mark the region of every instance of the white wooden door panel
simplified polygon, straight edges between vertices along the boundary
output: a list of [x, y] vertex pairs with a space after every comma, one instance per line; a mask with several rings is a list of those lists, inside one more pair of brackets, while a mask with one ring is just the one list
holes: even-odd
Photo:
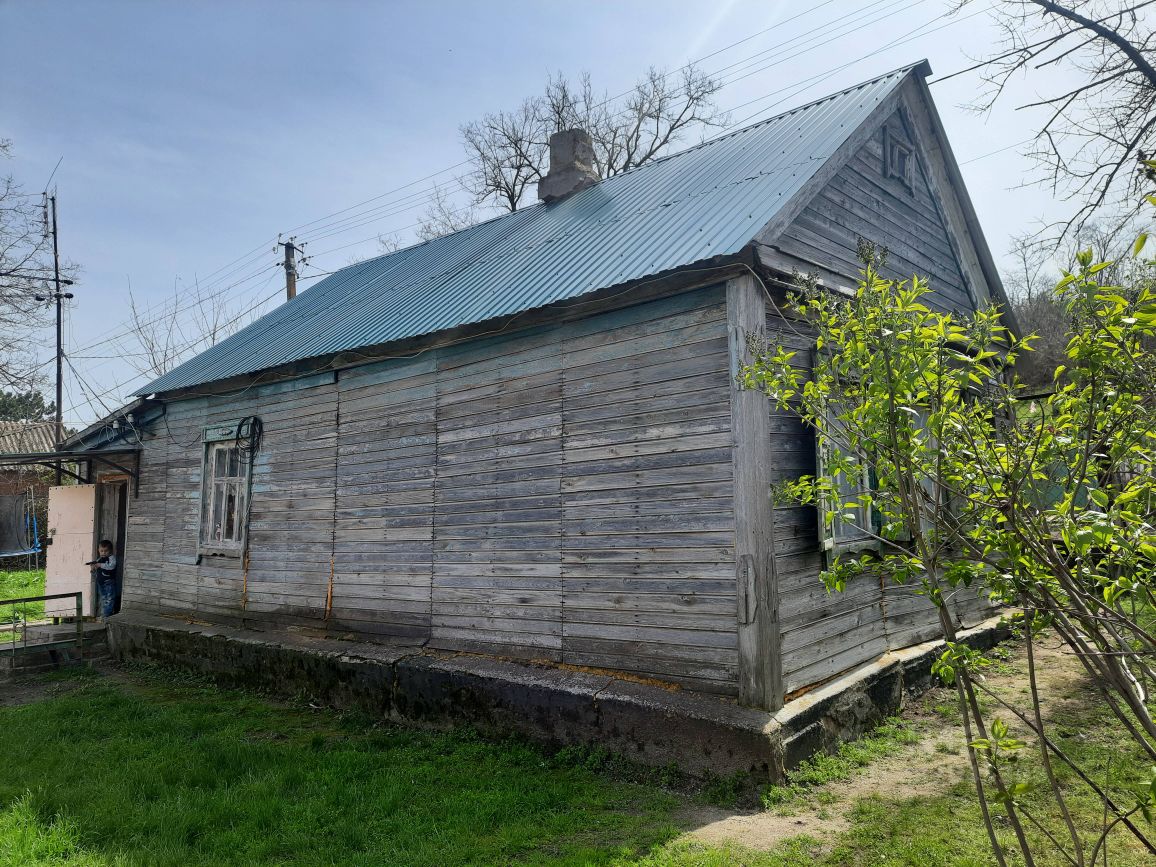
[[[85, 615], [95, 613], [90, 567], [83, 564], [93, 558], [96, 486], [92, 484], [50, 487], [48, 502], [48, 527], [51, 543], [47, 548], [46, 567], [46, 594], [82, 591]], [[48, 601], [44, 607], [47, 616], [75, 616], [75, 601], [70, 599]]]

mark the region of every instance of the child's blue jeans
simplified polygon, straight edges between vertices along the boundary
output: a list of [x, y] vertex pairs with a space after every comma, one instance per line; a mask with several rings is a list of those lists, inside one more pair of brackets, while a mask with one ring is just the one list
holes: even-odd
[[98, 575], [96, 579], [97, 591], [98, 615], [103, 618], [108, 617], [115, 613], [116, 601], [116, 577], [106, 578]]

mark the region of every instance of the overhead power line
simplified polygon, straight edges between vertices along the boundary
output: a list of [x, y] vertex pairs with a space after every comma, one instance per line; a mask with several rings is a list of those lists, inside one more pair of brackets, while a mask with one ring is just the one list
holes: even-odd
[[[91, 397], [85, 401], [72, 404], [65, 411], [70, 414], [83, 406], [93, 407], [94, 402], [100, 402], [107, 415], [110, 411], [101, 399], [117, 393], [131, 383], [145, 379], [150, 375], [143, 373], [138, 373], [134, 377], [117, 383], [109, 388], [99, 392], [88, 382], [88, 387]], [[219, 326], [226, 329], [236, 323], [262, 306], [280, 296], [283, 290], [279, 287], [274, 293], [265, 296], [256, 303], [241, 311]], [[202, 336], [177, 346], [171, 351], [178, 355], [189, 350], [205, 340]], [[79, 373], [73, 368], [78, 380], [82, 379]], [[104, 358], [114, 359], [122, 356], [108, 356]], [[266, 281], [265, 286], [272, 279], [272, 275]]]
[[[920, 37], [955, 25], [989, 11], [990, 7], [984, 7], [973, 12], [966, 16], [962, 16], [930, 30], [925, 29], [937, 22], [951, 16], [950, 12], [937, 15], [919, 26], [890, 41], [881, 47], [868, 52], [833, 69], [812, 77], [808, 81], [807, 87], [824, 81], [841, 71], [870, 58], [882, 51], [899, 46]], [[791, 96], [790, 95], [735, 122], [732, 126], [741, 126], [750, 122], [755, 118], [780, 104]], [[771, 93], [731, 108], [732, 111], [762, 100], [775, 93]]]
[[[763, 72], [850, 35], [861, 28], [875, 24], [911, 7], [896, 0], [873, 0], [848, 15], [844, 14], [717, 69], [710, 75], [723, 75], [725, 87]], [[453, 182], [447, 179], [420, 190], [411, 189], [466, 166], [471, 161], [465, 160], [295, 227], [289, 233], [303, 233], [311, 241], [333, 237], [420, 207]], [[783, 93], [787, 96], [732, 124], [728, 128], [746, 123], [807, 88], [886, 49], [903, 44], [926, 33], [920, 32], [950, 13], [936, 17], [876, 50], [843, 64], [835, 69], [765, 94], [729, 109], [734, 110]], [[281, 263], [272, 263], [225, 285], [225, 281], [260, 258], [272, 242], [266, 242], [208, 274], [207, 283], [200, 288], [217, 289], [200, 300], [212, 299], [260, 277], [266, 270], [281, 267]], [[749, 42], [790, 22], [812, 15], [835, 1], [828, 0], [696, 59], [666, 74], [674, 75]], [[145, 320], [149, 325], [187, 310], [200, 302], [193, 300], [186, 305], [174, 300], [172, 307], [166, 302], [155, 317]], [[401, 231], [420, 225], [419, 221], [311, 255], [321, 256], [366, 243], [383, 234]], [[126, 322], [127, 328], [77, 349], [82, 353], [132, 333], [134, 328]], [[985, 8], [926, 32], [931, 33], [986, 12]], [[600, 106], [633, 93], [632, 88], [603, 101]], [[966, 161], [970, 163], [1009, 149], [1013, 145]], [[120, 388], [120, 384], [99, 394], [104, 397]], [[792, 46], [790, 56], [782, 56], [780, 50]], [[88, 356], [111, 361], [119, 356]], [[307, 280], [328, 272], [302, 276]], [[270, 296], [247, 310], [272, 300]]]
[[[781, 99], [727, 126], [728, 130], [746, 124], [800, 92], [831, 77], [841, 71], [876, 55], [879, 51], [902, 45], [927, 33], [936, 32], [987, 12], [990, 7], [984, 7], [964, 16], [959, 17], [931, 30], [925, 30], [932, 25], [949, 17], [952, 13], [942, 13], [894, 39], [880, 48], [845, 63], [840, 66], [784, 87], [763, 94], [753, 99], [728, 108], [728, 113], [781, 94], [786, 94]], [[421, 225], [421, 220], [400, 226], [392, 227], [367, 237], [318, 252], [314, 252], [311, 256], [318, 257], [364, 244], [380, 236], [403, 231]], [[311, 239], [315, 241], [334, 236], [375, 223], [379, 220], [375, 218], [351, 224]], [[763, 71], [795, 58], [806, 51], [800, 51], [769, 63], [758, 71]], [[909, 3], [875, 20], [872, 23], [911, 8]], [[391, 216], [413, 209], [412, 207], [399, 209], [382, 216]], [[849, 35], [851, 31], [847, 31], [840, 36]]]
[[190, 301], [184, 304], [178, 304], [175, 308], [163, 311], [159, 316], [134, 322], [123, 323], [126, 327], [112, 333], [104, 335], [99, 339], [78, 348], [76, 352], [85, 352], [119, 337], [131, 335], [140, 327], [156, 324], [163, 320], [189, 310], [207, 301], [214, 300], [232, 289], [250, 281], [273, 269], [282, 268], [282, 263], [274, 262], [260, 268], [243, 278], [213, 293], [191, 296]]
[[[732, 70], [724, 79], [723, 88], [830, 44], [831, 40], [849, 36], [859, 29], [907, 11], [927, 0], [874, 0], [851, 13], [842, 15], [709, 73], [710, 78]], [[448, 181], [353, 214], [331, 223], [314, 227], [313, 232], [304, 235], [308, 240], [317, 241], [365, 226], [429, 203], [436, 194], [452, 183]], [[633, 88], [595, 104], [590, 108], [597, 109], [632, 93]], [[751, 63], [772, 52], [778, 52], [773, 60], [751, 69]], [[664, 78], [695, 65], [705, 58], [701, 58], [666, 74]], [[806, 38], [804, 43], [791, 53], [782, 56], [781, 51]], [[877, 17], [871, 17], [874, 11], [891, 10]], [[335, 213], [344, 213], [360, 207], [355, 205]], [[811, 13], [828, 4], [812, 7]], [[615, 116], [623, 116], [629, 109], [624, 109]], [[802, 17], [801, 13], [786, 20], [793, 20]], [[708, 56], [714, 56], [726, 49], [721, 49]], [[451, 168], [469, 164], [465, 161]], [[300, 227], [290, 231], [298, 234]], [[338, 250], [354, 245], [342, 245]], [[747, 40], [741, 40], [731, 45], [740, 44]], [[433, 177], [447, 170], [426, 177]], [[778, 28], [767, 28], [764, 32]]]

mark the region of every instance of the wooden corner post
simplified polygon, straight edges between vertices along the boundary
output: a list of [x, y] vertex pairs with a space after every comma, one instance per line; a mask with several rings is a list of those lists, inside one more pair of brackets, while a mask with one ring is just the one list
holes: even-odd
[[783, 694], [772, 502], [770, 491], [772, 481], [770, 415], [767, 397], [759, 391], [741, 388], [737, 379], [742, 364], [754, 360], [748, 348], [749, 337], [761, 338], [766, 332], [766, 310], [762, 289], [752, 274], [728, 280], [726, 289], [731, 377], [731, 422], [733, 449], [736, 587], [738, 626], [739, 701], [745, 705], [773, 711], [783, 706]]

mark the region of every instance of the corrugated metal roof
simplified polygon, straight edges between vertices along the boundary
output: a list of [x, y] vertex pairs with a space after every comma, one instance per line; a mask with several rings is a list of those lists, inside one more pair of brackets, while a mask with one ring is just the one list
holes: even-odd
[[524, 311], [724, 255], [739, 253], [914, 67], [906, 67], [802, 107], [605, 180], [555, 203], [534, 205], [438, 239], [341, 269], [255, 322], [151, 383], [137, 394], [168, 392], [332, 353], [414, 337]]
[[0, 454], [38, 453], [54, 451], [56, 446], [55, 438], [56, 430], [54, 422], [32, 421], [1, 421], [0, 426]]

